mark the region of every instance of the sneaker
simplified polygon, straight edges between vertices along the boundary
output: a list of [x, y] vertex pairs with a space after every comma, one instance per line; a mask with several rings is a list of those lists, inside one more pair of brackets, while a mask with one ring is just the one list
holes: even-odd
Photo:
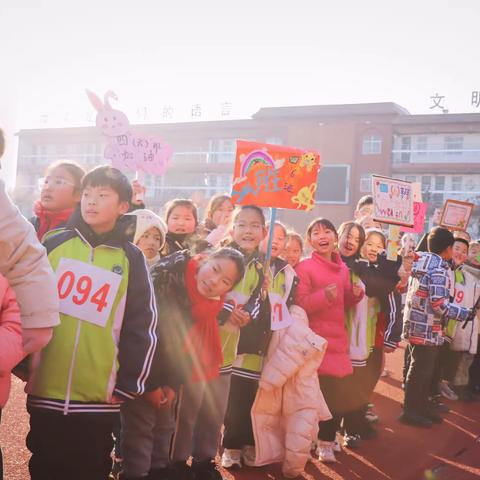
[[225, 448], [222, 454], [221, 461], [221, 466], [226, 469], [235, 467], [238, 468], [242, 467], [241, 457], [242, 451], [238, 449], [229, 449]]
[[371, 423], [375, 423], [379, 421], [379, 419], [378, 415], [375, 414], [373, 410], [374, 405], [372, 404], [368, 404], [365, 413], [365, 417], [367, 421]]
[[449, 384], [446, 380], [442, 380], [439, 384], [438, 389], [441, 395], [445, 398], [449, 400], [454, 401], [458, 400], [458, 396], [451, 388]]
[[192, 468], [195, 476], [195, 480], [224, 480], [216, 465], [213, 459], [198, 462], [193, 460], [192, 464]]
[[420, 415], [414, 414], [409, 414], [404, 412], [400, 415], [399, 420], [400, 422], [411, 426], [415, 426], [423, 428], [432, 428], [432, 421], [427, 418]]
[[342, 436], [340, 432], [337, 432], [336, 435], [334, 442], [333, 449], [334, 452], [339, 453], [342, 451], [342, 446], [341, 448], [342, 440]]
[[334, 442], [330, 442], [324, 441], [319, 440], [316, 452], [316, 454], [318, 457], [319, 461], [326, 463], [332, 463], [336, 462], [335, 455], [333, 449]]
[[243, 463], [248, 466], [252, 467], [256, 466], [256, 457], [255, 446], [252, 446], [248, 445], [250, 446], [245, 446], [243, 447], [241, 455]]
[[360, 448], [361, 444], [361, 438], [359, 434], [355, 434], [353, 435], [347, 435], [344, 437], [343, 446], [344, 447], [351, 449], [355, 449]]
[[440, 395], [436, 395], [429, 400], [430, 408], [430, 410], [434, 411], [436, 413], [447, 413], [451, 410], [441, 401], [442, 396]]
[[435, 413], [431, 412], [428, 413], [424, 416], [433, 423], [437, 424], [441, 424], [443, 422], [443, 418]]

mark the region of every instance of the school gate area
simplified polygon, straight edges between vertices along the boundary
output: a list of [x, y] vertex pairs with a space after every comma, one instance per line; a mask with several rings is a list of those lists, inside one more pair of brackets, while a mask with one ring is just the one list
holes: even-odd
[[[401, 375], [404, 349], [400, 347], [395, 353], [388, 356], [386, 366], [390, 373], [389, 377], [383, 377], [378, 384], [374, 395], [375, 411], [380, 415], [379, 438], [365, 441], [359, 450], [346, 450], [337, 455], [338, 463], [328, 465], [315, 461], [309, 464], [303, 477], [307, 480], [319, 479], [344, 480], [467, 480], [480, 478], [480, 401], [472, 403], [446, 402], [452, 410], [445, 417], [444, 423], [427, 430], [405, 426], [397, 421], [403, 396], [401, 388]], [[29, 453], [25, 447], [25, 439], [28, 429], [28, 415], [25, 409], [25, 396], [22, 383], [14, 378], [9, 403], [3, 412], [0, 430], [0, 441], [3, 449], [5, 480], [29, 480], [28, 464]], [[230, 473], [223, 471], [225, 480], [283, 480], [280, 465], [255, 469], [247, 468]]]

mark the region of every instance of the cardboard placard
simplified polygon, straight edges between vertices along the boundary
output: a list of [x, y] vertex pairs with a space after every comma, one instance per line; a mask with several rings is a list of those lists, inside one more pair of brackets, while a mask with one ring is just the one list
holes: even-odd
[[232, 201], [236, 204], [253, 204], [263, 207], [310, 210], [314, 207], [318, 173], [320, 168], [320, 156], [317, 152], [281, 146], [237, 140], [237, 147], [232, 190]]
[[401, 231], [405, 232], [414, 233], [419, 233], [423, 232], [426, 219], [428, 204], [423, 202], [418, 202], [414, 201], [414, 227], [401, 227]]
[[372, 175], [372, 192], [374, 209], [373, 216], [374, 221], [394, 225], [410, 227], [414, 226], [413, 192], [412, 183], [387, 177]]
[[104, 137], [106, 142], [104, 157], [112, 162], [112, 166], [122, 170], [140, 171], [149, 174], [164, 175], [169, 165], [173, 152], [171, 147], [158, 138], [133, 132], [127, 117], [124, 113], [111, 107], [109, 101], [110, 97], [117, 100], [117, 96], [110, 91], [105, 94], [103, 102], [96, 94], [87, 90], [87, 95], [97, 112], [96, 125]]
[[468, 224], [474, 208], [474, 204], [468, 202], [464, 202], [451, 199], [447, 199], [442, 212], [440, 221], [440, 225], [451, 230], [466, 231]]

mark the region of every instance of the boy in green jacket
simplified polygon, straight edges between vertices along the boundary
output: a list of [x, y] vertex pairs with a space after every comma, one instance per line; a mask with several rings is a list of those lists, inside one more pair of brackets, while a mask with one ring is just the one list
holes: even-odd
[[141, 251], [128, 240], [122, 217], [128, 210], [132, 191], [128, 179], [118, 170], [109, 166], [99, 166], [84, 176], [82, 183], [81, 212], [73, 215], [65, 229], [53, 233], [45, 242], [49, 260], [57, 277], [61, 324], [54, 329], [53, 338], [47, 347], [33, 359], [33, 371], [27, 387], [27, 405], [30, 416], [30, 431], [27, 438], [27, 446], [32, 453], [29, 465], [31, 479], [106, 480], [111, 468], [112, 426], [118, 414], [121, 401], [143, 395], [157, 341], [156, 332], [157, 317], [153, 289], [144, 257]]

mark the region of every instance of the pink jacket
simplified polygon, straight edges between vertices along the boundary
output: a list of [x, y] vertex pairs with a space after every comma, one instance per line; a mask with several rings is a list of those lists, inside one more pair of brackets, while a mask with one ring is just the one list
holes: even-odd
[[256, 451], [256, 465], [259, 466], [283, 461], [282, 472], [285, 477], [294, 478], [302, 473], [310, 456], [311, 442], [317, 438], [318, 422], [330, 419], [331, 415], [322, 394], [316, 373], [326, 350], [326, 341], [308, 328], [308, 319], [304, 310], [294, 304], [289, 310], [296, 321], [288, 327], [273, 333], [259, 384], [259, 387], [251, 413]]
[[22, 330], [19, 309], [14, 292], [5, 278], [0, 273], [0, 409], [6, 404], [10, 390], [11, 369], [19, 363], [25, 355], [22, 346]]
[[[296, 303], [306, 311], [309, 319], [309, 324], [313, 331], [327, 340], [328, 345], [325, 357], [319, 369], [317, 374], [338, 377], [345, 377], [353, 372], [348, 350], [349, 342], [345, 324], [345, 310], [353, 306], [361, 300], [363, 294], [356, 299], [353, 293], [348, 269], [337, 253], [333, 254], [332, 261], [327, 261], [314, 251], [311, 257], [300, 262], [295, 268], [300, 281], [296, 293]], [[328, 300], [325, 294], [325, 287], [333, 283], [337, 285], [337, 298], [333, 302]]]

